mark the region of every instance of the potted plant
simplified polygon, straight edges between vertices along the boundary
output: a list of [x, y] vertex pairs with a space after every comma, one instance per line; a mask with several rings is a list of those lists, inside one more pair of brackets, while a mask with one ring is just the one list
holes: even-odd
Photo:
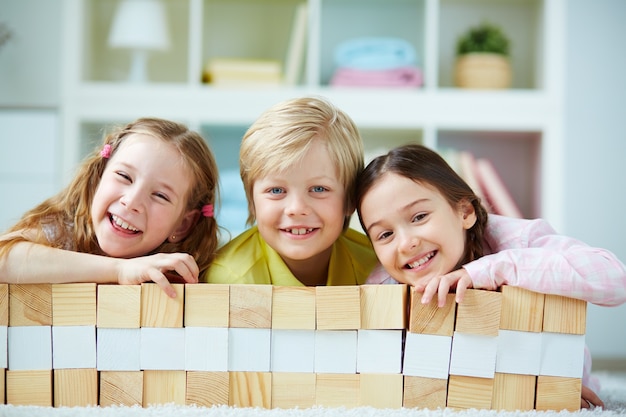
[[460, 36], [457, 42], [456, 57], [454, 72], [455, 83], [458, 87], [467, 88], [497, 89], [510, 87], [512, 77], [509, 56], [509, 49], [510, 43], [508, 38], [499, 27], [489, 23], [483, 23], [475, 27], [470, 28], [467, 32]]

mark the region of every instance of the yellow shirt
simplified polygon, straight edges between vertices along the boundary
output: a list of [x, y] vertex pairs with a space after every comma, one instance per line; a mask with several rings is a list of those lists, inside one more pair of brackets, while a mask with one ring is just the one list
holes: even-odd
[[[244, 284], [270, 284], [280, 286], [299, 286], [303, 285], [290, 271], [278, 253], [265, 242], [256, 226], [240, 234], [221, 249], [203, 279], [209, 283]], [[367, 237], [363, 234], [352, 229], [347, 229], [333, 245], [330, 260], [329, 273], [326, 285], [358, 285], [363, 284], [377, 263], [375, 254]]]

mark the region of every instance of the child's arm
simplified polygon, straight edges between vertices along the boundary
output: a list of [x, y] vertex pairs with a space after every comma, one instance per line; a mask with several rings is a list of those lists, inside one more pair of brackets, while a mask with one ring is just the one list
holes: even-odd
[[136, 284], [151, 281], [156, 282], [171, 298], [177, 295], [165, 275], [168, 271], [176, 271], [185, 282], [195, 283], [198, 279], [199, 270], [195, 261], [189, 254], [177, 253], [166, 254], [162, 253], [149, 256], [126, 259], [95, 255], [53, 248], [44, 245], [28, 242], [19, 242], [12, 247], [6, 256], [0, 258], [0, 282], [11, 283], [59, 283], [82, 282]]

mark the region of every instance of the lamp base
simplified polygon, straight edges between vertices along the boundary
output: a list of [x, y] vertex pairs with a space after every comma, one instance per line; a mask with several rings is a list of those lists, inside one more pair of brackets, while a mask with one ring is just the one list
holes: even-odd
[[147, 65], [148, 55], [148, 51], [139, 49], [137, 50], [131, 50], [131, 62], [129, 74], [128, 78], [128, 82], [133, 83], [142, 84], [148, 82]]

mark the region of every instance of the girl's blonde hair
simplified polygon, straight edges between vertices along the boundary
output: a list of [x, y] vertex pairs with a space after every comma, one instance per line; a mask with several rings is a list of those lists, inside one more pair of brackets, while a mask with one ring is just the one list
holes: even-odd
[[[363, 144], [358, 129], [350, 117], [325, 99], [312, 97], [304, 97], [289, 100], [276, 104], [261, 115], [246, 132], [242, 140], [240, 151], [240, 172], [247, 198], [249, 215], [247, 221], [248, 226], [255, 222], [255, 212], [252, 191], [255, 181], [266, 176], [270, 173], [280, 173], [302, 160], [315, 140], [322, 140], [326, 145], [346, 194], [345, 206], [351, 212], [355, 209], [354, 196], [356, 177], [364, 167]], [[346, 228], [349, 221], [349, 215], [345, 223]]]
[[[92, 201], [108, 160], [101, 155], [102, 146], [109, 145], [111, 157], [130, 134], [144, 134], [174, 146], [192, 175], [186, 210], [202, 209], [204, 205], [210, 204], [215, 205], [218, 199], [218, 171], [213, 153], [199, 134], [176, 122], [154, 118], [141, 118], [106, 135], [101, 147], [95, 150], [83, 160], [73, 180], [64, 190], [25, 213], [19, 221], [7, 231], [11, 236], [0, 241], [0, 256], [5, 256], [14, 244], [21, 241], [32, 241], [48, 246], [95, 254], [104, 254], [98, 244], [92, 225], [90, 209]], [[200, 269], [201, 273], [208, 268], [215, 255], [218, 243], [218, 227], [214, 217], [205, 217], [201, 215], [189, 235], [180, 242], [172, 243], [165, 241], [150, 253], [162, 253], [183, 252], [191, 254], [195, 259]], [[44, 226], [54, 229], [54, 238], [50, 241], [50, 235], [45, 233]]]

